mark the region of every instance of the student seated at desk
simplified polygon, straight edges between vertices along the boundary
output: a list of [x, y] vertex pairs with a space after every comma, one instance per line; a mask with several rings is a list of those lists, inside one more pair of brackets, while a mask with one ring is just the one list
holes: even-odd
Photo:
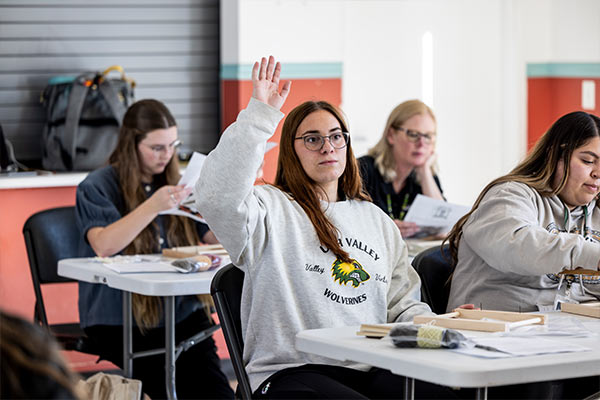
[[[295, 351], [295, 334], [306, 329], [412, 320], [415, 315], [431, 313], [429, 306], [419, 301], [419, 277], [408, 263], [406, 247], [395, 224], [386, 214], [370, 202], [363, 190], [346, 123], [339, 110], [326, 102], [307, 101], [291, 110], [283, 125], [276, 178], [273, 185], [254, 186], [256, 172], [262, 162], [265, 145], [284, 115], [280, 111], [290, 91], [291, 82], [286, 82], [279, 92], [280, 65], [271, 57], [255, 64], [252, 73], [253, 93], [248, 105], [222, 135], [219, 144], [206, 159], [196, 188], [198, 208], [230, 255], [233, 263], [245, 272], [241, 309], [246, 368], [255, 398], [396, 398], [402, 394], [404, 379], [387, 371], [339, 361]], [[417, 381], [417, 395], [429, 398], [453, 397], [451, 390]]]
[[[192, 190], [176, 185], [180, 177], [175, 148], [179, 145], [176, 122], [164, 104], [155, 100], [143, 100], [133, 104], [125, 114], [117, 146], [109, 160], [109, 165], [93, 172], [78, 186], [76, 194], [77, 222], [82, 233], [79, 256], [110, 256], [118, 254], [145, 254], [158, 253], [165, 247], [198, 244], [201, 240], [207, 243], [216, 243], [214, 236], [207, 226], [184, 217], [157, 214], [175, 206], [189, 195]], [[86, 333], [100, 350], [100, 356], [122, 367], [123, 363], [122, 336], [122, 293], [105, 285], [79, 282], [79, 304], [80, 322]], [[179, 355], [176, 365], [176, 388], [179, 398], [233, 398], [233, 393], [222, 371], [212, 336]], [[160, 298], [133, 294], [132, 298], [135, 327], [133, 334], [133, 351], [139, 351], [164, 347], [164, 330]], [[182, 296], [176, 298], [176, 342], [186, 339], [213, 324], [209, 314], [210, 295], [198, 296]], [[165, 358], [164, 354], [133, 359], [133, 377], [142, 381], [143, 391], [153, 398], [165, 398]]]
[[[448, 311], [467, 301], [485, 309], [511, 311], [533, 311], [553, 309], [559, 283], [558, 272], [580, 268], [595, 270], [599, 269], [600, 251], [600, 203], [597, 198], [600, 191], [600, 118], [584, 112], [574, 112], [559, 118], [537, 143], [529, 155], [508, 174], [494, 180], [483, 189], [470, 212], [457, 222], [449, 236], [450, 248], [455, 269], [452, 279]], [[578, 278], [570, 285], [570, 296], [576, 301], [600, 300], [600, 280], [584, 278], [582, 283]], [[582, 398], [598, 390], [598, 377], [593, 377], [575, 384], [568, 380], [564, 390], [565, 398]]]
[[390, 113], [382, 136], [377, 144], [369, 150], [368, 155], [359, 158], [361, 176], [366, 189], [375, 204], [391, 217], [400, 230], [403, 238], [408, 238], [418, 233], [421, 229], [413, 222], [407, 222], [403, 220], [418, 193], [435, 199], [444, 200], [440, 183], [435, 171], [436, 154], [435, 149], [437, 130], [435, 115], [428, 106], [419, 100], [410, 100], [400, 104]]

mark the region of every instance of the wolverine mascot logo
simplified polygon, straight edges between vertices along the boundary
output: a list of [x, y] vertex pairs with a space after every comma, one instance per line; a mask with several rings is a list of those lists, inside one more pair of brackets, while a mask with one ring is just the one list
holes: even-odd
[[338, 280], [340, 285], [344, 284], [345, 286], [349, 281], [355, 289], [362, 283], [370, 279], [370, 276], [354, 258], [349, 263], [338, 259], [332, 264], [332, 276], [336, 282]]

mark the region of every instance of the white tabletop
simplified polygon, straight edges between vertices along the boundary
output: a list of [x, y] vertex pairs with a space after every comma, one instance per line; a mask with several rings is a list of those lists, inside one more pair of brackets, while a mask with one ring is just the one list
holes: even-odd
[[[396, 374], [451, 387], [486, 387], [589, 376], [600, 375], [600, 337], [576, 338], [560, 338], [576, 344], [594, 349], [590, 351], [494, 359], [486, 359], [465, 355], [442, 349], [414, 349], [396, 348], [389, 342], [355, 335], [359, 326], [343, 327], [301, 331], [296, 337], [296, 350], [312, 353], [339, 360], [358, 362], [390, 370]], [[549, 318], [575, 317], [579, 319], [592, 319], [561, 313], [550, 313]]]
[[9, 175], [4, 175], [0, 176], [0, 189], [26, 189], [37, 188], [60, 187], [75, 187], [89, 174], [86, 172], [75, 172], [53, 173], [43, 171], [45, 172], [31, 175], [33, 173], [13, 173]]
[[90, 283], [101, 283], [113, 288], [140, 294], [154, 296], [174, 296], [200, 294], [209, 294], [211, 281], [217, 270], [187, 274], [176, 272], [132, 273], [118, 273], [109, 269], [93, 258], [72, 258], [58, 261], [58, 275]]

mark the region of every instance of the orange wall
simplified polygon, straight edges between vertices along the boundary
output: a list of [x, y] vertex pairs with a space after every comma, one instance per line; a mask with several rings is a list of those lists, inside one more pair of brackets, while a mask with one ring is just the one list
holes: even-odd
[[[325, 100], [337, 106], [341, 105], [341, 89], [342, 81], [338, 78], [330, 78], [326, 79], [293, 79], [292, 88], [290, 94], [281, 111], [286, 114], [296, 106], [305, 101], [312, 100]], [[234, 122], [240, 110], [245, 108], [251, 96], [252, 90], [252, 81], [222, 80], [222, 131], [233, 122]], [[264, 178], [265, 182], [273, 182], [276, 172], [276, 166], [278, 154], [278, 146], [265, 155]], [[281, 130], [281, 123], [274, 135], [269, 141], [278, 143], [280, 138]]]
[[[22, 230], [27, 218], [36, 212], [53, 207], [70, 206], [75, 204], [75, 187], [58, 187], [54, 188], [16, 189], [0, 189], [0, 219], [2, 226], [0, 234], [0, 307], [5, 311], [19, 315], [28, 320], [33, 320], [35, 297]], [[63, 283], [52, 285], [45, 285], [43, 292], [49, 323], [62, 323], [78, 321], [78, 309], [77, 304], [78, 296], [76, 283]], [[94, 363], [98, 357], [70, 351], [64, 353], [72, 368], [78, 371], [85, 371], [95, 369], [112, 369], [116, 368], [113, 364], [104, 361], [99, 364]]]
[[[549, 129], [553, 122], [563, 115], [575, 111], [583, 111], [597, 115], [600, 115], [600, 78], [593, 78], [575, 77], [571, 78], [559, 77], [530, 77], [528, 80], [528, 149]], [[596, 87], [596, 106], [594, 110], [584, 110], [581, 105], [581, 85], [583, 80], [594, 80]]]

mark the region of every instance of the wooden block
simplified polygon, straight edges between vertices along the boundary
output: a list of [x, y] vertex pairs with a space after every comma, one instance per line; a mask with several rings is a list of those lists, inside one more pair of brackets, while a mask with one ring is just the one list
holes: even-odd
[[567, 303], [561, 303], [561, 312], [571, 313], [574, 314], [587, 316], [596, 318], [600, 318], [600, 302], [588, 302], [586, 303], [577, 304]]

